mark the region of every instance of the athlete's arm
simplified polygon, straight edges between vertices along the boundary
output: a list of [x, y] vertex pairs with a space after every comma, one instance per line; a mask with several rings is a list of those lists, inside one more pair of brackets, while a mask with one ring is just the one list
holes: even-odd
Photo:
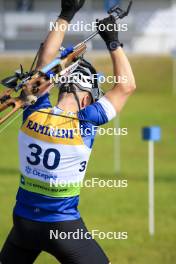
[[66, 20], [58, 18], [55, 23], [57, 26], [55, 27], [59, 30], [54, 30], [50, 31], [48, 35], [41, 48], [37, 64], [37, 68], [38, 70], [40, 69], [51, 62], [57, 55], [57, 54], [62, 43], [67, 29], [68, 23]]
[[[99, 24], [104, 24], [106, 29], [105, 31], [99, 31], [99, 33], [106, 44], [108, 49], [110, 52], [113, 64], [114, 74], [115, 77], [117, 81], [119, 80], [119, 77], [124, 77], [125, 82], [118, 82], [114, 85], [114, 87], [105, 94], [105, 96], [111, 103], [117, 112], [120, 112], [124, 106], [129, 96], [132, 94], [136, 87], [135, 83], [135, 79], [129, 62], [122, 48], [122, 44], [119, 41], [118, 36], [118, 32], [115, 28], [116, 24], [115, 18], [112, 16], [109, 17], [104, 19], [100, 21], [99, 20]], [[111, 24], [113, 30], [112, 31], [108, 30], [107, 25], [108, 25]]]
[[86, 0], [62, 0], [61, 3], [61, 12], [58, 18], [55, 23], [56, 23], [57, 27], [55, 28], [58, 30], [54, 30], [50, 31], [45, 41], [44, 42], [40, 52], [39, 57], [37, 64], [37, 69], [41, 69], [44, 66], [48, 64], [56, 57], [60, 47], [61, 47], [69, 22], [70, 22], [76, 13], [83, 5], [85, 1]]
[[[37, 64], [36, 68], [39, 70], [44, 66], [48, 64], [55, 58], [60, 47], [63, 41], [65, 34], [67, 28], [69, 23], [76, 13], [83, 5], [85, 1], [86, 0], [62, 0], [61, 3], [61, 12], [57, 20], [56, 20], [58, 31], [54, 30], [50, 32], [49, 33], [41, 49], [37, 63]], [[51, 104], [49, 98], [49, 93], [48, 93], [43, 96], [39, 98], [35, 104], [30, 106], [25, 109], [24, 108], [23, 117], [23, 121], [25, 121], [29, 115], [30, 115], [34, 112], [40, 109], [43, 109], [51, 107]]]
[[120, 47], [116, 50], [111, 52], [112, 62], [113, 60], [114, 75], [117, 81], [119, 76], [125, 76], [125, 83], [119, 83], [115, 84], [113, 88], [106, 93], [105, 95], [113, 105], [116, 111], [116, 112], [120, 112], [124, 106], [128, 98], [134, 91], [136, 87], [135, 82], [134, 76], [129, 62], [122, 48]]

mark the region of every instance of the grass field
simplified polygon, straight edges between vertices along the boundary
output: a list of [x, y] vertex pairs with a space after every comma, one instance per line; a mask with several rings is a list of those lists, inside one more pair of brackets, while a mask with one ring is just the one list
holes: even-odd
[[[176, 161], [176, 125], [174, 121], [176, 114], [176, 106], [175, 102], [176, 98], [172, 94], [172, 62], [170, 58], [166, 57], [130, 57], [135, 74], [138, 88], [135, 94], [129, 101], [120, 117], [120, 121], [121, 127], [128, 127], [128, 135], [121, 138], [121, 170], [120, 175], [114, 175], [113, 152], [113, 137], [105, 136], [97, 137], [92, 156], [88, 167], [87, 178], [96, 177], [107, 179], [128, 179], [128, 188], [110, 189], [99, 188], [89, 189], [83, 188], [81, 194], [80, 211], [89, 229], [98, 229], [105, 232], [112, 231], [128, 231], [128, 240], [99, 240], [100, 245], [104, 248], [111, 260], [112, 264], [149, 264], [171, 264], [176, 263], [176, 226], [175, 222], [176, 216], [176, 208], [175, 204], [176, 196]], [[5, 239], [12, 224], [12, 211], [15, 201], [15, 196], [18, 186], [19, 175], [18, 168], [17, 139], [18, 129], [20, 125], [20, 118], [0, 134], [0, 247]], [[155, 208], [156, 220], [155, 218], [156, 230], [155, 235], [152, 239], [148, 233], [148, 191], [147, 168], [147, 143], [141, 140], [141, 128], [148, 125], [159, 125], [162, 129], [162, 141], [155, 145]], [[20, 59], [14, 58], [13, 60], [7, 59], [2, 59], [0, 63], [0, 78], [4, 77], [9, 74], [18, 67], [19, 63], [23, 63], [27, 66], [30, 62], [30, 59]], [[96, 64], [99, 70], [109, 74], [111, 70], [109, 58], [99, 58]], [[54, 258], [43, 252], [35, 263], [38, 264], [52, 264], [57, 263]], [[53, 93], [52, 98], [53, 99], [57, 93]], [[112, 127], [113, 123], [107, 125]]]

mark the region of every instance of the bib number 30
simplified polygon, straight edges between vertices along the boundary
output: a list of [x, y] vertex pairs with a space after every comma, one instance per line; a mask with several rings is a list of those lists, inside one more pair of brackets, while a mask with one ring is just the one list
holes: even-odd
[[[58, 150], [53, 148], [50, 148], [46, 150], [43, 155], [43, 165], [46, 169], [53, 170], [57, 168], [59, 164], [60, 160], [60, 154]], [[41, 161], [40, 155], [42, 154], [42, 149], [39, 145], [35, 144], [30, 144], [28, 147], [32, 150], [30, 154], [30, 157], [27, 156], [27, 160], [29, 164], [34, 165], [38, 165]], [[53, 156], [52, 161], [52, 165], [50, 161], [51, 161], [51, 157]]]
[[[50, 170], [54, 170], [55, 169], [59, 166], [60, 160], [60, 152], [56, 149], [52, 148], [48, 148], [50, 149], [45, 150], [42, 156], [43, 156], [43, 165], [46, 169]], [[42, 149], [39, 145], [35, 144], [31, 144], [28, 146], [31, 150], [30, 157], [28, 155], [27, 158], [28, 163], [35, 166], [40, 164], [41, 160]], [[79, 172], [83, 172], [86, 168], [87, 161], [83, 161], [80, 163], [80, 167]]]

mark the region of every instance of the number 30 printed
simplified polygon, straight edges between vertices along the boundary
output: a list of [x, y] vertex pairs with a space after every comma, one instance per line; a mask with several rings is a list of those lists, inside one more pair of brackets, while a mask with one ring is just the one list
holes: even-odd
[[[43, 165], [46, 169], [53, 170], [57, 168], [59, 164], [60, 160], [60, 155], [59, 151], [53, 148], [49, 148], [44, 152], [43, 159]], [[38, 165], [40, 162], [41, 161], [40, 156], [42, 153], [42, 149], [39, 145], [35, 144], [31, 144], [28, 146], [31, 150], [32, 148], [31, 157], [27, 157], [27, 160], [29, 164], [34, 165]], [[54, 154], [53, 165], [49, 164], [49, 157], [52, 152]], [[31, 158], [32, 156], [32, 160]]]
[[[46, 169], [50, 170], [54, 170], [55, 169], [59, 166], [60, 160], [60, 153], [57, 149], [51, 148], [50, 148], [46, 150], [43, 155], [43, 165]], [[34, 165], [39, 165], [41, 161], [40, 155], [42, 154], [42, 149], [39, 145], [35, 144], [30, 144], [28, 147], [32, 150], [30, 154], [30, 158], [29, 156], [27, 156], [27, 160], [29, 164]], [[87, 161], [83, 161], [80, 163], [81, 167], [79, 170], [79, 172], [83, 172], [86, 168]], [[49, 160], [51, 160], [50, 158], [50, 154], [54, 154], [54, 156], [52, 164], [49, 164]]]

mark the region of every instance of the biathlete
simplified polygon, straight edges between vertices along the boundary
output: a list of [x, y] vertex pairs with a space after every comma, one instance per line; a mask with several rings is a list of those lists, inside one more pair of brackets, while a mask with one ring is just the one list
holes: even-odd
[[[127, 76], [127, 83], [117, 83], [103, 96], [96, 79], [92, 77], [96, 72], [94, 67], [83, 59], [74, 71], [69, 77], [69, 82], [61, 84], [57, 104], [52, 108], [48, 93], [43, 96], [33, 105], [24, 111], [22, 127], [19, 132], [19, 155], [21, 178], [13, 214], [13, 226], [3, 247], [0, 254], [0, 264], [32, 264], [43, 250], [55, 257], [61, 264], [107, 264], [111, 262], [94, 239], [86, 236], [88, 231], [80, 215], [78, 208], [80, 190], [79, 184], [84, 178], [95, 137], [94, 133], [72, 133], [76, 127], [79, 131], [80, 126], [84, 132], [87, 128], [92, 131], [93, 126], [100, 126], [112, 120], [123, 108], [128, 98], [135, 89], [135, 80], [128, 60], [118, 39], [118, 31], [113, 29], [116, 23], [114, 17], [110, 16], [97, 23], [105, 26], [105, 31], [99, 31], [100, 35], [105, 42], [110, 53], [115, 77]], [[50, 32], [44, 43], [43, 48], [39, 56], [37, 68], [40, 69], [54, 58], [63, 41], [66, 29]], [[63, 0], [61, 13], [56, 23], [67, 26], [75, 14], [83, 5], [85, 1], [69, 0]], [[50, 231], [68, 234], [80, 230], [85, 236], [75, 239], [71, 237], [65, 239], [59, 238], [50, 240]], [[51, 179], [58, 182], [58, 186], [54, 185], [50, 186]], [[106, 30], [109, 24], [113, 24], [112, 31]], [[65, 186], [59, 185], [64, 180]]]

